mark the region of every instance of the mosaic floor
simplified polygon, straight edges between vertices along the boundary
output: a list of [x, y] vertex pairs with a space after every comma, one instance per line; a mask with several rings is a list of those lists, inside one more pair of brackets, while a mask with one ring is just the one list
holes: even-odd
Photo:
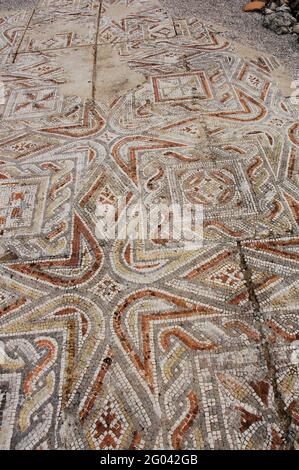
[[[208, 28], [198, 18], [173, 18], [154, 0], [41, 0], [33, 11], [0, 11], [0, 116], [0, 449], [298, 449], [299, 403], [299, 336], [298, 321], [299, 213], [298, 184], [299, 131], [298, 110], [282, 94], [273, 76], [279, 65], [275, 59], [261, 56], [246, 60], [224, 36]], [[141, 197], [148, 205], [163, 201], [200, 204], [204, 207], [204, 246], [193, 251], [154, 239], [102, 241], [95, 236], [95, 208], [101, 200], [111, 205], [121, 195], [129, 206]]]

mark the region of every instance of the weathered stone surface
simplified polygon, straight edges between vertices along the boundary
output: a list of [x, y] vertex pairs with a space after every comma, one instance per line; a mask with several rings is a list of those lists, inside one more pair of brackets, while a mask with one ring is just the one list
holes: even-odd
[[104, 103], [109, 106], [119, 97], [123, 96], [127, 92], [140, 86], [146, 82], [146, 78], [142, 73], [132, 70], [124, 60], [122, 60], [118, 50], [111, 45], [104, 45], [99, 48], [97, 56], [95, 88], [95, 99]]

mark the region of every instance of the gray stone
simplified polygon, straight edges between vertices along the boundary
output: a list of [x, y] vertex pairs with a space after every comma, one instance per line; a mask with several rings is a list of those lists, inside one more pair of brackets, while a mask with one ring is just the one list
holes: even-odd
[[299, 34], [299, 23], [295, 24], [292, 28], [292, 32], [295, 33]]
[[263, 26], [272, 30], [278, 34], [284, 34], [291, 33], [293, 25], [297, 23], [296, 19], [288, 12], [277, 11], [270, 14], [265, 15], [263, 21]]
[[281, 6], [276, 8], [276, 12], [289, 12], [291, 11], [289, 7], [287, 5], [283, 5]]
[[265, 8], [264, 13], [266, 15], [272, 14], [275, 12], [273, 10], [269, 8]]
[[272, 3], [271, 1], [268, 5], [267, 3], [267, 9], [273, 11], [275, 11], [278, 6], [273, 0]]

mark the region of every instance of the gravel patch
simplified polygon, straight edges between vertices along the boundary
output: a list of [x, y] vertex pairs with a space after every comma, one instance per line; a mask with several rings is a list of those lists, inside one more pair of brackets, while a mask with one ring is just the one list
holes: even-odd
[[171, 15], [186, 16], [197, 16], [207, 23], [225, 28], [225, 36], [233, 40], [273, 55], [287, 68], [294, 79], [299, 79], [299, 44], [296, 34], [278, 35], [262, 26], [262, 14], [253, 12], [247, 13], [243, 12], [243, 6], [250, 0], [160, 0], [161, 4], [168, 10]]

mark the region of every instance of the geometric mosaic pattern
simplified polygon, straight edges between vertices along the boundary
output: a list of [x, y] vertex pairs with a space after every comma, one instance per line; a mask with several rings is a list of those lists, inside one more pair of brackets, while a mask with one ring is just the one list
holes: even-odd
[[[246, 59], [237, 54], [228, 40], [208, 28], [198, 18], [171, 18], [156, 1], [132, 0], [78, 1], [66, 0], [40, 0], [35, 10], [0, 16], [0, 63], [5, 95], [0, 112], [0, 449], [291, 449], [299, 446], [298, 310], [299, 214], [298, 186], [299, 130], [298, 112], [282, 94], [271, 73], [279, 66], [274, 58]], [[152, 238], [142, 243], [137, 240], [98, 241], [95, 231], [95, 209], [98, 202], [113, 204], [118, 196], [125, 196], [128, 208], [140, 198], [147, 205], [164, 202], [200, 204], [204, 209], [204, 247], [191, 250]], [[70, 92], [80, 66], [74, 58], [81, 47], [87, 52], [91, 46], [108, 54], [109, 74], [114, 78], [124, 66], [129, 74], [109, 95], [101, 92], [96, 78], [104, 69], [98, 55], [93, 56], [90, 70], [91, 96]], [[131, 74], [142, 78], [138, 84], [127, 86]]]

